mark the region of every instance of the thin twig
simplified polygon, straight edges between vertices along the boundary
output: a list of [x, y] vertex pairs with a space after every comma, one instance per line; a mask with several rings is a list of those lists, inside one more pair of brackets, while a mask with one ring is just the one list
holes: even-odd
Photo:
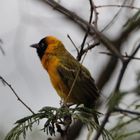
[[108, 110], [105, 117], [100, 126], [99, 129], [96, 134], [93, 140], [98, 140], [98, 139], [100, 136], [102, 132], [105, 127], [106, 123], [107, 123], [109, 118], [111, 114], [111, 112], [112, 111]]
[[127, 109], [115, 108], [114, 107], [114, 112], [127, 113], [134, 115], [136, 115], [140, 116], [140, 112], [128, 110]]
[[[112, 26], [113, 24], [121, 12], [123, 7], [120, 7], [120, 8], [117, 12], [109, 22], [101, 31], [102, 32], [103, 32], [109, 28], [110, 28], [111, 24]], [[121, 4], [124, 5], [125, 5], [125, 4], [127, 0], [126, 0]]]
[[[127, 55], [121, 55], [125, 58], [129, 58], [137, 60], [140, 60], [140, 58], [138, 57], [134, 57], [133, 55], [133, 57], [129, 55], [125, 54]], [[99, 53], [111, 56], [115, 57], [117, 57], [112, 54], [113, 53], [106, 52], [101, 52]]]
[[[86, 53], [90, 50], [94, 48], [94, 47], [99, 45], [101, 43], [97, 40], [94, 40], [96, 41], [92, 44], [91, 45], [87, 44], [87, 47], [84, 49], [83, 50], [81, 53], [81, 55], [85, 54]], [[75, 44], [72, 39], [68, 34], [67, 36], [70, 40], [77, 52], [77, 56], [79, 54], [79, 50], [77, 46]]]
[[0, 44], [1, 42], [0, 47], [0, 51], [1, 51], [4, 56], [5, 54], [5, 52], [1, 45], [3, 42], [0, 38]]
[[95, 28], [99, 29], [98, 28], [98, 14], [99, 14], [96, 7], [95, 3], [92, 1], [92, 5], [95, 17], [94, 24]]
[[0, 75], [0, 80], [5, 84], [11, 89], [13, 93], [22, 104], [33, 114], [35, 114], [29, 106], [24, 102], [23, 103], [23, 99], [22, 101], [21, 99], [16, 92], [12, 86], [1, 76]]
[[128, 5], [124, 5], [114, 4], [115, 5], [111, 4], [113, 5], [109, 4], [111, 5], [100, 5], [95, 7], [98, 8], [109, 8], [110, 6], [110, 8], [114, 7], [118, 8], [122, 7], [123, 8], [128, 8], [138, 10], [140, 10], [140, 8], [138, 7]]
[[[77, 60], [80, 61], [83, 54], [83, 51], [86, 40], [90, 31], [90, 26], [89, 27], [88, 25], [87, 30], [85, 34], [84, 38], [81, 45], [81, 48], [77, 57]], [[93, 0], [89, 0], [90, 6], [90, 11], [89, 24], [90, 25], [91, 25], [93, 16], [94, 9], [94, 5], [92, 1]]]
[[77, 52], [77, 56], [79, 54], [79, 50], [69, 35], [66, 36], [68, 37], [75, 48]]
[[88, 43], [88, 47], [83, 50], [83, 54], [94, 48], [96, 46], [100, 45], [100, 42], [96, 40], [93, 44], [89, 45]]
[[70, 89], [70, 90], [65, 100], [66, 103], [69, 98], [76, 83], [80, 72], [81, 71], [82, 64], [84, 60], [86, 55], [86, 52], [85, 54], [80, 64], [81, 64], [81, 65], [80, 65], [75, 77]]

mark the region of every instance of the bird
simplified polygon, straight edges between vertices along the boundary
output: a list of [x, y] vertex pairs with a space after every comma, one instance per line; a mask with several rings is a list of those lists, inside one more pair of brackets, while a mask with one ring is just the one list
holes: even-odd
[[37, 53], [44, 68], [48, 73], [51, 82], [56, 91], [61, 98], [64, 103], [66, 104], [70, 103], [79, 105], [82, 104], [86, 107], [90, 108], [94, 107], [100, 95], [99, 90], [95, 84], [95, 80], [92, 77], [88, 69], [84, 66], [67, 51], [64, 45], [60, 40], [53, 36], [46, 36], [37, 43], [31, 45], [31, 47], [36, 48]]

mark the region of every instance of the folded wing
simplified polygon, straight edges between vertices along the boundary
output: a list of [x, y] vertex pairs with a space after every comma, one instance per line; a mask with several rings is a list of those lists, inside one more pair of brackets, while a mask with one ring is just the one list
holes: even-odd
[[[68, 90], [68, 91], [72, 90], [71, 91], [69, 98], [70, 97], [74, 103], [80, 104], [84, 104], [86, 106], [93, 106], [98, 98], [99, 96], [99, 92], [95, 84], [94, 80], [91, 76], [89, 72], [86, 68], [79, 64], [79, 65], [73, 63], [72, 66], [72, 68], [70, 68], [70, 65], [59, 65], [57, 70], [63, 82]], [[74, 82], [74, 86], [73, 84]]]

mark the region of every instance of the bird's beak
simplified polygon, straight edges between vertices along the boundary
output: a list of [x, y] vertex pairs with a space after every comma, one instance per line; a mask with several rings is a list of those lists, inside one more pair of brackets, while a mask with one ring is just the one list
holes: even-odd
[[30, 47], [34, 48], [38, 48], [38, 44], [37, 43], [35, 44], [30, 45]]

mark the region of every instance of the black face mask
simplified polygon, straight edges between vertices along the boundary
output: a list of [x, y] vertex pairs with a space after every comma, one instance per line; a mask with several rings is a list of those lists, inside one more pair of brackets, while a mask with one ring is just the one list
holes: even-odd
[[40, 59], [42, 59], [43, 55], [44, 55], [45, 51], [48, 46], [46, 43], [45, 38], [44, 38], [38, 43], [37, 52], [37, 53]]

